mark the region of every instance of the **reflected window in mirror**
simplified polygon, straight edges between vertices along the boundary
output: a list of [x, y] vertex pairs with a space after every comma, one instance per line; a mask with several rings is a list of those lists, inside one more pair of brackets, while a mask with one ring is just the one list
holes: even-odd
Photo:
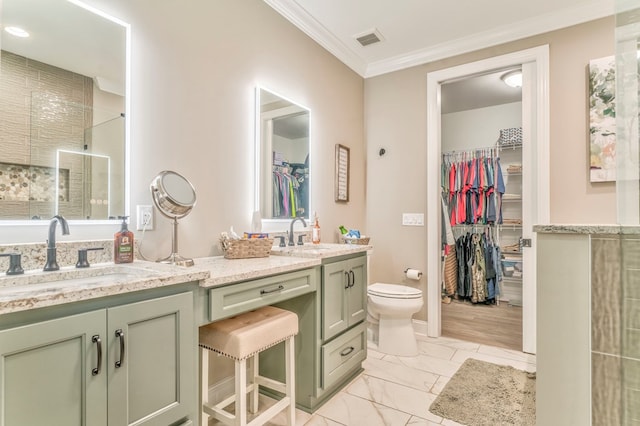
[[268, 90], [259, 87], [256, 92], [257, 101], [256, 162], [258, 171], [256, 209], [264, 220], [289, 220], [296, 217], [310, 218], [310, 214], [309, 121], [310, 114], [308, 109]]
[[59, 213], [70, 220], [107, 220], [128, 214], [127, 189], [128, 173], [126, 169], [128, 150], [127, 98], [126, 93], [129, 25], [74, 0], [2, 0], [2, 26], [22, 27], [29, 37], [16, 37], [3, 30], [0, 36], [0, 59], [2, 70], [0, 77], [0, 220], [46, 220]]

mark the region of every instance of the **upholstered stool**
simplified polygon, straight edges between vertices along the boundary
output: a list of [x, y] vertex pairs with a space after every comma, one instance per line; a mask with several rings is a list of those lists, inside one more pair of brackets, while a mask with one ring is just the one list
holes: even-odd
[[[298, 332], [298, 319], [296, 314], [276, 307], [267, 306], [262, 308], [200, 327], [199, 332], [199, 344], [201, 348], [202, 400], [202, 426], [207, 426], [210, 415], [226, 425], [262, 425], [287, 407], [287, 424], [291, 426], [295, 425], [295, 384], [294, 337]], [[209, 384], [209, 351], [213, 351], [235, 360], [235, 394], [214, 405], [208, 402]], [[259, 375], [259, 366], [258, 361], [260, 352], [283, 341], [285, 342], [285, 384]], [[258, 395], [259, 385], [286, 394], [281, 400], [247, 423], [247, 407], [246, 394], [250, 394], [250, 411], [255, 414], [258, 409]], [[247, 359], [251, 359], [252, 382], [247, 386]], [[231, 414], [223, 408], [235, 400], [235, 414]]]

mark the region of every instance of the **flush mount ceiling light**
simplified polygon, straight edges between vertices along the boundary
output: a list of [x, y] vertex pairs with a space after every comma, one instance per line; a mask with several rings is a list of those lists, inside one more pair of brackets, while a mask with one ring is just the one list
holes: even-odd
[[9, 27], [5, 27], [5, 31], [10, 34], [17, 37], [23, 38], [27, 38], [30, 34], [25, 30], [19, 27], [13, 26], [7, 26]]
[[502, 81], [507, 85], [514, 88], [522, 87], [522, 70], [515, 70], [506, 73], [501, 76]]

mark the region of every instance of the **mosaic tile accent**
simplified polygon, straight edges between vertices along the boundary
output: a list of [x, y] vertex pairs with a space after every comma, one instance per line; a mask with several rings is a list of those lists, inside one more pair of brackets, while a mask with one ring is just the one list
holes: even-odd
[[[28, 166], [4, 163], [0, 163], [0, 200], [13, 201], [54, 201], [55, 193], [55, 169], [47, 167]], [[59, 186], [60, 190], [59, 201], [67, 201], [69, 198], [69, 170], [61, 169], [59, 172]]]

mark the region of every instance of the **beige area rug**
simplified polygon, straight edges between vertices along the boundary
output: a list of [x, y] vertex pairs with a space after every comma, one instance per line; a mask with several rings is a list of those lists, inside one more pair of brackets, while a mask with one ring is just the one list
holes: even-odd
[[509, 366], [502, 366], [473, 359], [467, 359], [450, 380], [436, 399], [431, 405], [429, 410], [434, 414], [470, 426], [523, 425], [535, 425], [535, 373], [528, 373]]

